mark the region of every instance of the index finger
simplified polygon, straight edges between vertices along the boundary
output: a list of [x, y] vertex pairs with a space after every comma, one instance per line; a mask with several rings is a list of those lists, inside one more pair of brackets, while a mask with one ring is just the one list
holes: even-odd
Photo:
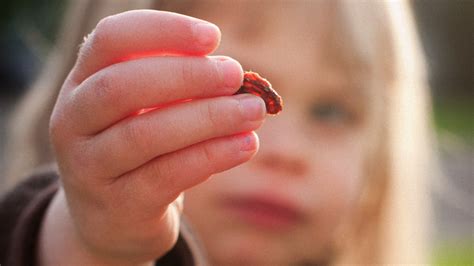
[[112, 64], [134, 58], [152, 55], [207, 55], [217, 48], [220, 38], [220, 32], [217, 26], [205, 21], [176, 13], [152, 10], [133, 10], [104, 18], [98, 24], [95, 29], [85, 41], [79, 52], [78, 59], [69, 77], [74, 83], [78, 84], [97, 71]]

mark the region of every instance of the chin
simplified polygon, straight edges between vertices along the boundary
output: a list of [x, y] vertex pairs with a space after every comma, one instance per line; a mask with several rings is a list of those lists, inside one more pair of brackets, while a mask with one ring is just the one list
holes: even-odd
[[214, 245], [208, 250], [210, 259], [213, 263], [213, 265], [244, 265], [255, 266], [276, 265], [292, 265], [289, 254], [287, 254], [291, 249], [291, 247], [287, 247], [275, 239], [269, 239], [257, 234], [251, 235], [237, 232], [230, 236], [221, 237], [226, 240], [211, 244]]

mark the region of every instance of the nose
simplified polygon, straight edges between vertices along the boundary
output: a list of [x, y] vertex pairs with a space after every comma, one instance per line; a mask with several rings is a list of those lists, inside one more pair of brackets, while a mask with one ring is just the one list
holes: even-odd
[[289, 110], [285, 109], [280, 115], [267, 119], [265, 123], [259, 131], [257, 131], [260, 139], [260, 149], [255, 158], [252, 160], [256, 167], [260, 168], [261, 170], [274, 172], [278, 175], [295, 177], [307, 175], [309, 171], [311, 158], [311, 144], [305, 139], [309, 137], [304, 135], [302, 130], [303, 122], [298, 120], [296, 116]]

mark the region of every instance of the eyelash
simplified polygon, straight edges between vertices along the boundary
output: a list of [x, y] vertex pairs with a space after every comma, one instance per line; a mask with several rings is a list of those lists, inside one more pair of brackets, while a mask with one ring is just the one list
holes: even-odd
[[321, 123], [328, 126], [334, 127], [349, 126], [355, 119], [355, 114], [348, 108], [342, 104], [334, 101], [324, 101], [313, 104], [310, 108], [310, 114], [311, 120], [317, 123]]

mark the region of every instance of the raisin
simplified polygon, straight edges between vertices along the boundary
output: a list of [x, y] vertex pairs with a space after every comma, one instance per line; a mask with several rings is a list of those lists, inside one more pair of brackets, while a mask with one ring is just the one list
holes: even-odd
[[267, 80], [263, 78], [257, 73], [249, 71], [246, 71], [244, 74], [243, 84], [235, 94], [250, 93], [260, 97], [264, 100], [266, 107], [267, 113], [272, 115], [277, 114], [282, 111], [283, 103], [281, 96], [272, 88], [271, 84]]

